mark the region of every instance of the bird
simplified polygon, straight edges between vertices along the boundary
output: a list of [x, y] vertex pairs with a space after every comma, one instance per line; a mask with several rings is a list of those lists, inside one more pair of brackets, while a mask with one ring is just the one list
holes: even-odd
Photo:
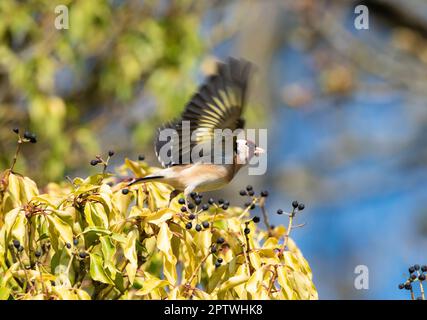
[[[156, 155], [163, 168], [158, 171], [141, 178], [137, 178], [129, 183], [128, 187], [139, 183], [154, 182], [164, 183], [172, 186], [173, 190], [170, 195], [170, 201], [179, 194], [183, 193], [187, 204], [188, 195], [221, 189], [229, 183], [241, 168], [247, 164], [255, 156], [259, 156], [266, 152], [252, 141], [232, 135], [222, 137], [221, 143], [229, 137], [232, 144], [231, 150], [225, 152], [221, 147], [221, 160], [229, 159], [218, 163], [204, 159], [212, 160], [216, 153], [211, 152], [216, 130], [224, 130], [228, 129], [233, 132], [243, 130], [245, 123], [243, 116], [248, 92], [249, 81], [253, 70], [253, 64], [245, 59], [229, 57], [225, 62], [216, 62], [216, 72], [205, 79], [186, 105], [180, 117], [164, 124], [158, 128], [154, 142], [154, 147]], [[163, 149], [169, 146], [170, 153], [178, 151], [178, 157], [167, 157]], [[166, 140], [161, 136], [166, 129], [176, 133]], [[200, 149], [201, 153], [196, 153], [200, 157], [194, 157], [194, 151]], [[190, 161], [182, 161], [187, 158]]]

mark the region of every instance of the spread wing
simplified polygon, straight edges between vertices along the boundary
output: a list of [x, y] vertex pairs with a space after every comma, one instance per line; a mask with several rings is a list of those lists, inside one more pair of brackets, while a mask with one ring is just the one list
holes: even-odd
[[[229, 58], [226, 63], [218, 63], [216, 73], [206, 79], [185, 107], [180, 119], [163, 125], [157, 132], [155, 143], [156, 155], [163, 166], [168, 166], [186, 163], [192, 163], [191, 154], [194, 148], [200, 149], [202, 153], [212, 149], [216, 129], [228, 129], [232, 131], [244, 128], [244, 121], [242, 114], [245, 104], [249, 79], [252, 67], [251, 63], [241, 59]], [[161, 149], [167, 144], [171, 153], [165, 154], [165, 149]], [[171, 135], [172, 131], [176, 134]]]

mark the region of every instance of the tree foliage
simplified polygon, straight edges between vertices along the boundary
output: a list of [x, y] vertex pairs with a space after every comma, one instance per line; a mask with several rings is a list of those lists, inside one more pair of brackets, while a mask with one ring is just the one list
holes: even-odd
[[[192, 210], [196, 218], [190, 221], [189, 212], [182, 212], [178, 197], [168, 205], [171, 188], [165, 184], [147, 183], [130, 190], [126, 189], [128, 173], [140, 177], [154, 170], [143, 162], [126, 159], [125, 163], [117, 169], [117, 174], [101, 173], [60, 183], [50, 183], [40, 191], [34, 181], [10, 170], [3, 171], [0, 183], [0, 299], [317, 299], [317, 294], [309, 265], [293, 241], [288, 237], [285, 226], [279, 226], [267, 231], [261, 229], [249, 217], [249, 208], [232, 207], [228, 208], [214, 203], [206, 211], [198, 206]], [[189, 221], [201, 224], [206, 221], [201, 231], [185, 228]], [[266, 198], [254, 197], [252, 202], [259, 205]]]
[[[183, 107], [190, 94], [194, 84], [188, 76], [200, 58], [204, 46], [198, 32], [203, 6], [186, 0], [175, 1], [162, 5], [157, 1], [68, 0], [54, 1], [48, 0], [30, 1], [0, 0], [0, 169], [8, 166], [8, 155], [14, 145], [7, 140], [8, 128], [18, 125], [37, 132], [45, 149], [31, 157], [31, 162], [23, 161], [18, 164], [20, 170], [33, 169], [35, 178], [44, 183], [61, 180], [65, 173], [75, 172], [87, 159], [79, 155], [99, 152], [102, 148], [103, 138], [111, 141], [111, 137], [106, 135], [105, 131], [130, 130], [127, 145], [117, 143], [116, 151], [120, 152], [119, 148], [142, 146], [149, 141], [156, 124], [166, 119], [173, 118]], [[66, 5], [69, 15], [69, 29], [58, 30], [54, 26], [58, 14], [54, 12], [57, 5]], [[117, 120], [117, 113], [129, 114], [129, 118], [121, 117], [121, 127]]]

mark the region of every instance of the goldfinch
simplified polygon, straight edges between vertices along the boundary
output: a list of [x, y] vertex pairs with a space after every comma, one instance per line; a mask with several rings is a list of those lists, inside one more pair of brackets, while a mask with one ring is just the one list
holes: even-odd
[[[265, 151], [250, 140], [240, 139], [235, 135], [231, 136], [232, 149], [224, 152], [222, 143], [227, 136], [225, 134], [220, 142], [220, 156], [221, 162], [213, 161], [218, 152], [214, 147], [215, 135], [220, 130], [228, 129], [233, 132], [244, 127], [244, 121], [242, 114], [245, 104], [247, 93], [249, 77], [253, 68], [251, 63], [242, 59], [229, 58], [226, 63], [218, 63], [216, 73], [208, 77], [193, 96], [186, 106], [180, 119], [167, 123], [158, 129], [154, 143], [156, 155], [164, 168], [150, 175], [134, 180], [129, 186], [144, 182], [159, 182], [168, 184], [175, 189], [171, 194], [171, 199], [183, 191], [186, 200], [191, 192], [205, 192], [219, 189], [228, 184], [242, 167], [249, 162], [252, 157], [259, 155]], [[166, 140], [161, 133], [168, 130], [175, 133]], [[171, 156], [172, 152], [176, 157]]]

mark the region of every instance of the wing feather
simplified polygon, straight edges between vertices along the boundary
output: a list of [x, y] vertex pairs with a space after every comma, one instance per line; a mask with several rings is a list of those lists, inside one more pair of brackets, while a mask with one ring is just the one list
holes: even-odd
[[[242, 114], [246, 102], [248, 85], [252, 67], [251, 63], [242, 59], [229, 58], [225, 63], [219, 62], [217, 65], [217, 70], [216, 74], [209, 76], [192, 97], [185, 107], [180, 119], [167, 123], [158, 129], [155, 141], [155, 148], [156, 154], [160, 162], [165, 167], [178, 164], [183, 164], [183, 159], [190, 159], [192, 149], [198, 145], [206, 143], [212, 143], [215, 129], [229, 129], [233, 131], [244, 127], [244, 121]], [[170, 162], [170, 158], [161, 154], [160, 150], [167, 143], [171, 143], [173, 151], [179, 150], [179, 157]], [[166, 128], [176, 130], [176, 135], [172, 137], [167, 141], [160, 141], [160, 131]], [[190, 121], [190, 133], [195, 135], [194, 141], [183, 135], [182, 121]]]

